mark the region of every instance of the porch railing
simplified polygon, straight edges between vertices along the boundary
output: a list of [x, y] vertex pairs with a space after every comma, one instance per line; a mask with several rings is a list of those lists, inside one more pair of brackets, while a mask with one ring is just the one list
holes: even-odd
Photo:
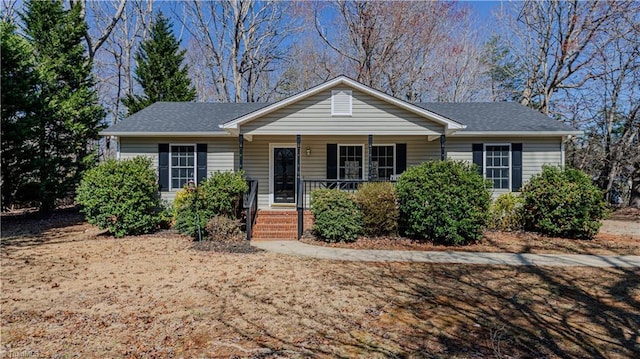
[[255, 223], [257, 217], [258, 207], [258, 181], [253, 179], [247, 179], [247, 184], [249, 185], [249, 189], [244, 195], [243, 201], [246, 218], [246, 240], [251, 240], [252, 229]]
[[360, 180], [356, 179], [352, 180], [322, 179], [300, 179], [298, 183], [297, 199], [298, 229], [298, 239], [300, 239], [304, 231], [304, 211], [310, 209], [310, 195], [313, 190], [325, 188], [330, 189], [338, 189], [349, 192], [356, 192], [362, 184], [370, 182], [395, 182], [397, 176], [394, 176], [390, 179], [386, 179]]

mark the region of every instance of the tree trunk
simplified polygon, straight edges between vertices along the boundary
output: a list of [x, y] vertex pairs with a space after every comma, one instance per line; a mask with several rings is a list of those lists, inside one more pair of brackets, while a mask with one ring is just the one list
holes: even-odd
[[635, 165], [635, 169], [632, 176], [632, 183], [630, 195], [629, 206], [637, 208], [640, 208], [640, 164], [636, 163]]

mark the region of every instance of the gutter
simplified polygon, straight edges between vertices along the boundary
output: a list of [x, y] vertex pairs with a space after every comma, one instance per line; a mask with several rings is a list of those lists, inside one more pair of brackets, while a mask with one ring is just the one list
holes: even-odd
[[213, 132], [209, 131], [189, 132], [135, 132], [113, 131], [101, 131], [98, 135], [105, 136], [134, 137], [236, 137], [226, 132], [218, 132], [220, 131]]

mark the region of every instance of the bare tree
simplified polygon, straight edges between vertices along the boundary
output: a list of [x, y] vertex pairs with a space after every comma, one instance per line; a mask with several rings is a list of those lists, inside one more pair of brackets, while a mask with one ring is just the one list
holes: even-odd
[[[86, 31], [85, 38], [87, 45], [88, 55], [89, 61], [93, 61], [96, 53], [110, 35], [117, 23], [119, 22], [126, 7], [126, 0], [119, 0], [116, 4], [109, 2], [103, 3], [107, 6], [101, 6], [100, 2], [93, 2], [93, 9], [101, 11], [94, 11], [93, 15], [95, 20], [92, 24], [91, 30]], [[70, 6], [81, 6], [81, 16], [86, 19], [87, 5], [87, 0], [70, 0]], [[109, 11], [109, 7], [113, 7], [113, 11]]]
[[[96, 48], [93, 61], [98, 90], [100, 98], [108, 113], [107, 118], [110, 123], [114, 124], [118, 122], [123, 115], [121, 100], [129, 94], [132, 94], [137, 86], [134, 79], [134, 72], [135, 66], [134, 55], [140, 42], [146, 38], [153, 14], [153, 1], [131, 0], [126, 2], [125, 8], [121, 12], [119, 21], [114, 25], [109, 34], [104, 40], [101, 46]], [[89, 11], [96, 24], [96, 28], [106, 28], [110, 25], [114, 14], [120, 11], [121, 0], [112, 0], [97, 2], [89, 2]], [[102, 146], [103, 157], [113, 157], [115, 149], [110, 138], [106, 138]]]
[[510, 38], [512, 39], [512, 49], [517, 49], [516, 54], [525, 73], [524, 86], [521, 103], [527, 106], [538, 108], [543, 114], [550, 114], [554, 94], [561, 90], [565, 91], [582, 88], [588, 81], [602, 75], [591, 70], [596, 55], [595, 46], [610, 39], [609, 32], [632, 5], [631, 1], [610, 2], [597, 0], [591, 1], [570, 0], [572, 1], [527, 1], [515, 8], [517, 12], [509, 23]]
[[[474, 37], [468, 26], [469, 13], [467, 8], [452, 3], [432, 2], [360, 2], [340, 0], [328, 3], [315, 3], [313, 19], [317, 34], [330, 49], [337, 54], [340, 61], [347, 64], [347, 74], [368, 85], [409, 101], [423, 101], [429, 99], [452, 100], [460, 101], [474, 98], [477, 89], [476, 80], [482, 76], [482, 71], [477, 71], [482, 65], [479, 61], [479, 53]], [[338, 14], [331, 20], [327, 20], [331, 14]]]
[[[640, 160], [639, 132], [640, 128], [640, 25], [640, 3], [630, 7], [608, 31], [607, 36], [594, 44], [591, 71], [598, 74], [596, 78], [579, 88], [572, 91], [570, 99], [573, 104], [571, 123], [576, 127], [585, 129], [586, 138], [572, 141], [575, 148], [571, 157], [572, 165], [589, 173], [595, 178], [597, 183], [604, 191], [607, 199], [616, 202], [622, 200], [625, 194], [632, 193], [629, 203], [638, 206], [638, 189], [629, 192], [629, 186], [636, 174]], [[638, 186], [637, 182], [630, 187]]]
[[464, 102], [488, 100], [491, 96], [490, 85], [490, 79], [487, 66], [482, 60], [482, 45], [476, 33], [471, 30], [471, 26], [459, 21], [456, 34], [451, 36], [451, 41], [441, 47], [447, 55], [432, 59], [431, 64], [426, 70], [430, 77], [429, 81], [425, 83], [423, 92], [430, 94], [430, 98], [444, 102]]
[[[594, 90], [596, 95], [601, 97], [601, 115], [596, 120], [603, 149], [602, 168], [599, 175], [599, 184], [609, 198], [616, 181], [630, 178], [640, 160], [640, 151], [638, 138], [640, 127], [640, 27], [637, 22], [638, 16], [636, 11], [636, 16], [628, 20], [619, 22], [614, 40], [599, 50], [596, 58], [600, 62], [597, 66], [603, 74], [598, 80]], [[631, 202], [638, 204], [639, 199], [635, 198]]]
[[1, 20], [3, 21], [16, 23], [18, 16], [17, 8], [19, 7], [21, 2], [18, 0], [5, 0], [1, 2], [0, 7]]
[[253, 102], [268, 101], [274, 97], [281, 69], [287, 58], [287, 38], [296, 31], [295, 21], [287, 14], [287, 3], [275, 1], [258, 2], [250, 0], [224, 0], [213, 2], [203, 2], [195, 1], [183, 3], [181, 20], [194, 41], [190, 46], [200, 52], [188, 58], [195, 62], [189, 64], [194, 74], [198, 73], [197, 86], [209, 86], [214, 91], [207, 100], [231, 102]]

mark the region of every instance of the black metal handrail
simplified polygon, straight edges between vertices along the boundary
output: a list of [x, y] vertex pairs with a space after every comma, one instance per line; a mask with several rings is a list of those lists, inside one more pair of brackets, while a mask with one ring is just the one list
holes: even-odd
[[357, 179], [300, 179], [298, 184], [297, 199], [298, 225], [298, 239], [300, 239], [304, 230], [304, 211], [311, 208], [307, 200], [307, 196], [310, 195], [313, 190], [325, 188], [330, 189], [339, 189], [344, 191], [353, 192], [357, 191], [362, 184], [370, 182], [396, 182], [395, 180], [387, 179], [371, 179], [373, 180]]
[[310, 209], [309, 205], [307, 202], [307, 195], [311, 193], [313, 190], [325, 188], [330, 189], [339, 189], [344, 191], [353, 192], [357, 191], [362, 184], [372, 182], [396, 182], [395, 180], [383, 179], [372, 179], [374, 180], [358, 179], [301, 179], [302, 186], [299, 196], [299, 201], [298, 201], [303, 209]]
[[251, 240], [252, 229], [255, 223], [257, 217], [258, 207], [258, 181], [253, 179], [247, 179], [247, 184], [249, 185], [249, 189], [244, 195], [244, 208], [246, 216], [246, 240]]

